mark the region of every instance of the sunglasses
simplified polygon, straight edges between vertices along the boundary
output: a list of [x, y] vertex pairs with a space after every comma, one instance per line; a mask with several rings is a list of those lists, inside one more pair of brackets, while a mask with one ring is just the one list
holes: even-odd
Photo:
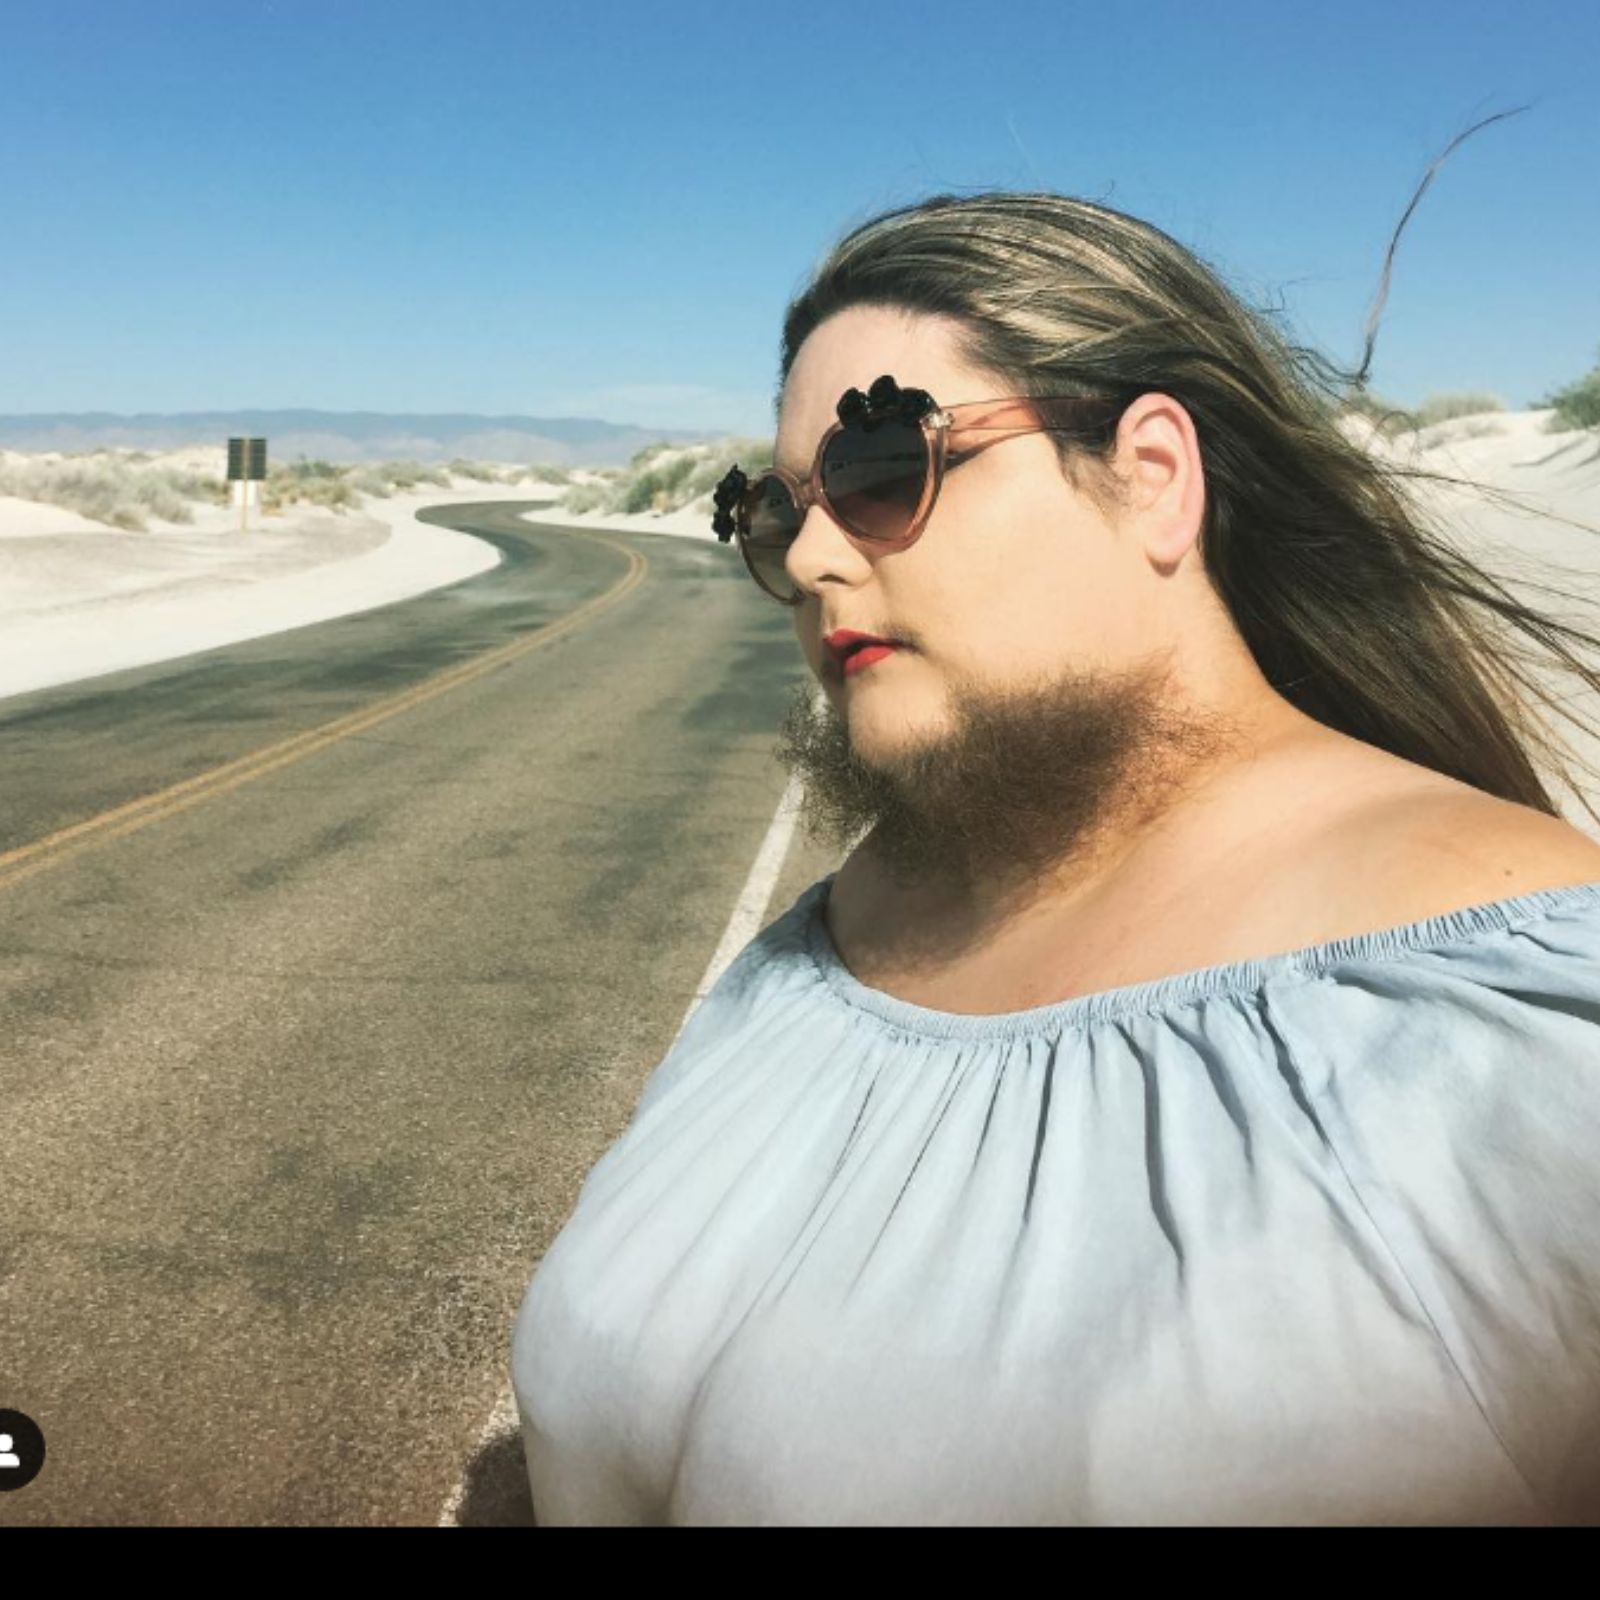
[[1019, 396], [939, 408], [926, 390], [900, 387], [892, 376], [883, 375], [864, 393], [852, 387], [837, 403], [838, 419], [820, 439], [810, 474], [804, 481], [775, 466], [750, 479], [735, 464], [714, 490], [713, 531], [724, 544], [735, 536], [750, 574], [764, 591], [785, 605], [799, 605], [802, 595], [787, 573], [786, 556], [811, 505], [820, 503], [849, 536], [881, 550], [905, 550], [919, 537], [930, 516], [946, 473], [1001, 439], [982, 435], [1019, 436], [1040, 431], [1086, 434], [1115, 425], [1127, 403], [1102, 395], [1041, 398]]

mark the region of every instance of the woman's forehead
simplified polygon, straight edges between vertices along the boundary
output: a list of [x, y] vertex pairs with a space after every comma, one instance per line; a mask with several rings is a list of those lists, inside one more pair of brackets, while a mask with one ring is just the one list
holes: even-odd
[[914, 317], [874, 308], [852, 308], [824, 321], [806, 340], [799, 351], [781, 395], [776, 436], [776, 465], [801, 473], [809, 469], [819, 440], [838, 418], [837, 407], [842, 396], [852, 387], [866, 392], [878, 377], [888, 373], [900, 386], [926, 389], [940, 406], [989, 397], [989, 388], [962, 362], [954, 346], [955, 330], [945, 319]]
[[888, 372], [903, 386], [926, 388], [937, 396], [939, 388], [971, 381], [958, 345], [960, 326], [950, 319], [907, 312], [899, 308], [860, 306], [848, 308], [824, 320], [804, 341], [792, 365], [784, 391], [785, 410], [792, 402], [809, 407], [825, 400], [830, 417], [839, 397], [851, 386], [865, 390], [878, 375]]

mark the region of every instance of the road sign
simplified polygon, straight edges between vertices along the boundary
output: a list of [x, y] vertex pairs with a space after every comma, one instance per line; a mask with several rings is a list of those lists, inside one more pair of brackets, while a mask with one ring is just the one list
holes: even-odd
[[230, 437], [228, 441], [228, 479], [230, 484], [237, 483], [238, 487], [234, 492], [239, 501], [241, 513], [241, 532], [247, 528], [248, 508], [253, 495], [259, 505], [259, 490], [253, 487], [266, 478], [266, 438]]
[[263, 480], [266, 476], [266, 438], [230, 437], [228, 441], [228, 480]]

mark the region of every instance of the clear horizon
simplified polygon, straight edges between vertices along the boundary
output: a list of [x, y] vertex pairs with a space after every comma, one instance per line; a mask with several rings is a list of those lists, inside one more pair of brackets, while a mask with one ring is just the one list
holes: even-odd
[[1385, 400], [1408, 407], [1439, 391], [1487, 391], [1522, 411], [1600, 361], [1600, 212], [1590, 200], [1600, 105], [1591, 88], [1600, 12], [1543, 0], [1517, 7], [1421, 0], [1401, 10], [1362, 0], [1325, 15], [1245, 0], [1197, 11], [1170, 0], [1091, 13], [1025, 0], [987, 17], [942, 1], [863, 10], [828, 0], [806, 12], [693, 0], [666, 9], [621, 3], [558, 10], [499, 1], [345, 0], [235, 0], [225, 11], [201, 0], [13, 0], [0, 70], [0, 144], [11, 246], [0, 262], [0, 414], [297, 409], [593, 418], [645, 427], [770, 434], [782, 309], [835, 238], [876, 212], [942, 192], [1047, 188], [1112, 205], [1157, 225], [1200, 255], [1243, 297], [1345, 368], [1358, 365], [1390, 238], [1429, 165], [1474, 122], [1526, 107], [1467, 138], [1438, 169], [1400, 237], [1368, 381]]

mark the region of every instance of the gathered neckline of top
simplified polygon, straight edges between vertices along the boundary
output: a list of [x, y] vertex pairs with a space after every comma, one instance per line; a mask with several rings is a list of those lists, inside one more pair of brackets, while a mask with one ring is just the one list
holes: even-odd
[[836, 873], [830, 873], [808, 889], [794, 909], [804, 950], [814, 965], [817, 978], [847, 1005], [901, 1031], [935, 1037], [965, 1039], [1032, 1035], [1176, 1008], [1208, 997], [1249, 992], [1275, 980], [1316, 978], [1339, 963], [1385, 961], [1407, 953], [1436, 950], [1486, 933], [1504, 931], [1564, 911], [1600, 910], [1600, 880], [1546, 889], [1463, 907], [1410, 923], [1331, 940], [1261, 958], [1224, 963], [1103, 990], [1020, 1011], [985, 1014], [944, 1012], [895, 997], [857, 980], [840, 957], [824, 920], [825, 903]]

